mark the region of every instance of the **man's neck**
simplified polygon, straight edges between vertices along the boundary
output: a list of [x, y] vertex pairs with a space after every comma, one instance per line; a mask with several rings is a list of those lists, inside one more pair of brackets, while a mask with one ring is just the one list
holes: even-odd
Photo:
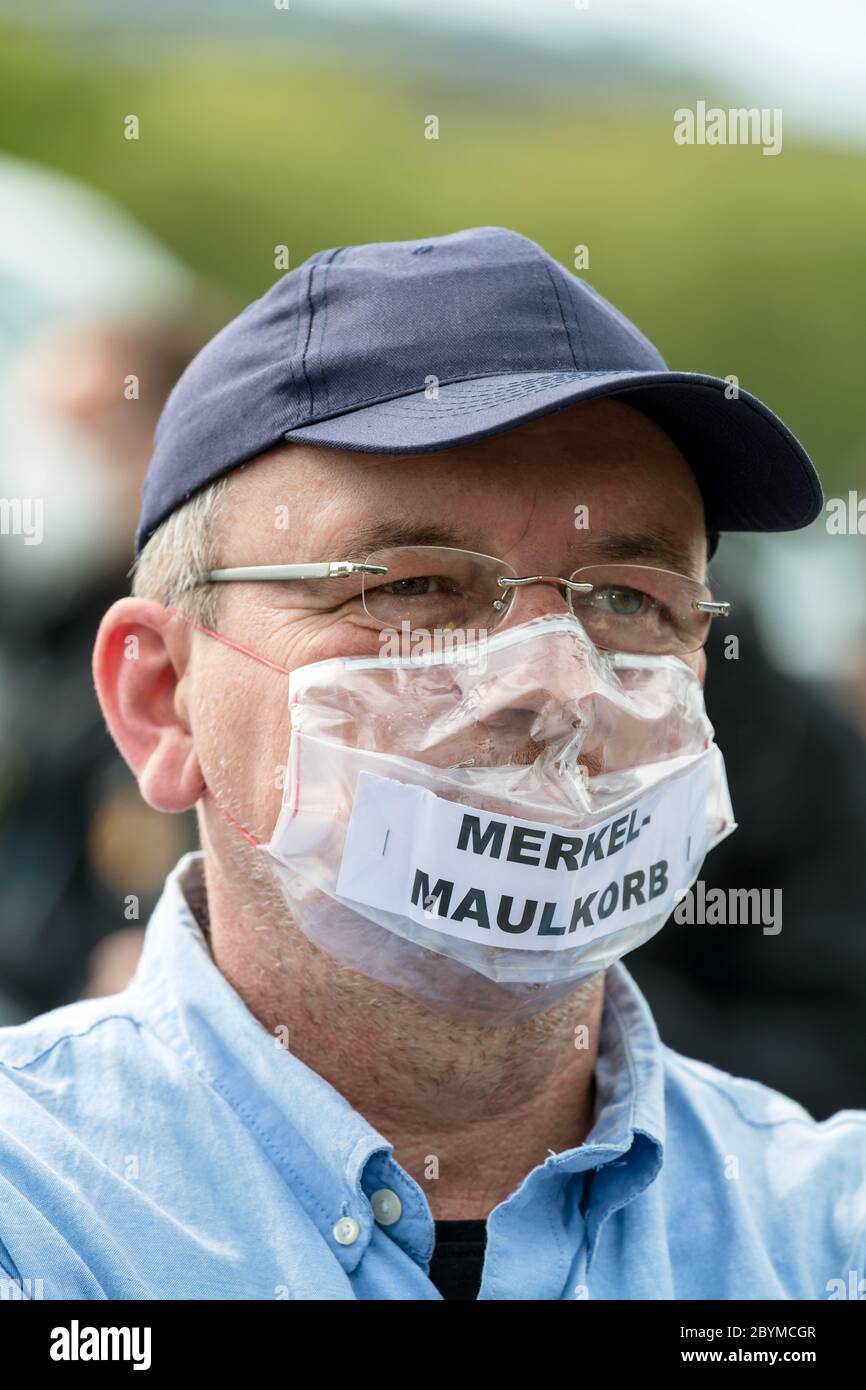
[[325, 1079], [394, 1146], [394, 1157], [426, 1192], [434, 1218], [481, 1218], [512, 1193], [528, 1173], [549, 1155], [582, 1144], [594, 1123], [596, 1061], [604, 991], [604, 973], [599, 973], [545, 1013], [516, 1024], [497, 1026], [462, 1023], [362, 975], [312, 944], [291, 921], [279, 894], [259, 882], [237, 889], [208, 855], [206, 871], [209, 945], [216, 965], [265, 1029], [282, 1038], [299, 1059]]

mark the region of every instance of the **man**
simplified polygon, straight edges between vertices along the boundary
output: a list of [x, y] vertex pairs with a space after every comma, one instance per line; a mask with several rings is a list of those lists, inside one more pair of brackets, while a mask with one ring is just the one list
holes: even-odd
[[[501, 228], [477, 228], [426, 241], [345, 248], [315, 255], [225, 328], [189, 367], [165, 406], [144, 491], [134, 592], [104, 615], [94, 654], [95, 681], [108, 726], [150, 806], [172, 813], [197, 808], [203, 851], [181, 859], [149, 924], [137, 976], [122, 995], [72, 1005], [0, 1034], [0, 1261], [13, 1279], [43, 1278], [45, 1297], [379, 1299], [825, 1298], [866, 1259], [866, 1113], [846, 1111], [819, 1125], [795, 1101], [667, 1050], [620, 956], [638, 941], [625, 927], [559, 953], [479, 946], [492, 924], [443, 924], [441, 882], [402, 916], [326, 888], [322, 862], [365, 825], [341, 820], [353, 757], [398, 769], [375, 784], [436, 816], [460, 813], [461, 787], [528, 785], [536, 797], [535, 830], [502, 812], [518, 865], [538, 864], [526, 848], [563, 821], [548, 810], [561, 792], [596, 806], [637, 772], [682, 816], [686, 781], [666, 782], [667, 758], [698, 738], [677, 769], [713, 756], [699, 700], [710, 614], [721, 609], [702, 582], [719, 530], [798, 528], [817, 516], [822, 494], [803, 448], [763, 404], [713, 378], [669, 371], [652, 345], [613, 308], [524, 237]], [[484, 586], [490, 648], [509, 678], [473, 681], [459, 660], [382, 660], [382, 617], [417, 601], [436, 614]], [[461, 757], [403, 756], [452, 679], [483, 714]], [[628, 585], [579, 579], [606, 567], [638, 568], [670, 595], [664, 604]], [[561, 712], [580, 758], [551, 766], [545, 731]], [[601, 832], [557, 836], [560, 878]], [[609, 821], [608, 852], [634, 853], [640, 824]], [[277, 854], [308, 802], [314, 807], [284, 864]], [[429, 569], [400, 571], [401, 559], [430, 547]], [[428, 776], [453, 788], [443, 800], [416, 784]], [[442, 729], [458, 706], [444, 700], [429, 728]], [[718, 835], [731, 830], [717, 777]], [[490, 882], [519, 871], [503, 854]], [[673, 874], [672, 839], [655, 877]], [[608, 732], [595, 749], [582, 735], [588, 726]], [[384, 838], [380, 879], [394, 873]]]

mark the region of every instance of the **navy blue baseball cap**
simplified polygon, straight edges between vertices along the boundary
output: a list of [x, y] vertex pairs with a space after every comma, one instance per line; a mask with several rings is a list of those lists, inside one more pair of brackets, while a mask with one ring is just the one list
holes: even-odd
[[602, 397], [622, 399], [656, 421], [682, 450], [701, 488], [712, 546], [719, 531], [777, 531], [801, 528], [815, 519], [824, 505], [820, 483], [805, 449], [770, 409], [754, 396], [713, 375], [668, 370], [659, 352], [633, 324], [589, 285], [524, 236], [501, 227], [476, 227], [440, 237], [337, 248], [318, 252], [284, 276], [217, 334], [190, 363], [171, 392], [157, 425], [151, 462], [144, 483], [136, 546], [138, 552], [161, 523], [200, 488], [283, 441], [372, 453], [421, 455], [492, 436], [575, 403]]

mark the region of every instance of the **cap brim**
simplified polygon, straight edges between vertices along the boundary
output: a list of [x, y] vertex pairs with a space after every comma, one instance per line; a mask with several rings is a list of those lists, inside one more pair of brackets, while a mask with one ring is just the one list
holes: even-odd
[[776, 531], [802, 528], [818, 517], [824, 502], [820, 483], [806, 450], [775, 414], [756, 397], [720, 378], [696, 373], [657, 371], [549, 372], [500, 374], [440, 384], [436, 393], [422, 391], [382, 401], [288, 431], [284, 439], [324, 447], [407, 455], [438, 451], [492, 436], [572, 404], [601, 397], [621, 397], [657, 422], [680, 448], [694, 472], [703, 495], [708, 525], [718, 531]]

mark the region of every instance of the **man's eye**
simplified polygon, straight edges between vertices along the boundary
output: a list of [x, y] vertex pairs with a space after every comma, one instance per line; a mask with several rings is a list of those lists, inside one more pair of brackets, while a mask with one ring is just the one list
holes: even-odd
[[400, 597], [419, 597], [434, 593], [453, 592], [453, 585], [438, 577], [432, 576], [418, 576], [398, 580], [386, 585], [378, 586], [378, 591]]
[[652, 600], [645, 594], [633, 588], [608, 586], [604, 586], [594, 590], [591, 597], [594, 606], [600, 607], [617, 616], [636, 616], [642, 612], [644, 604], [652, 604]]

